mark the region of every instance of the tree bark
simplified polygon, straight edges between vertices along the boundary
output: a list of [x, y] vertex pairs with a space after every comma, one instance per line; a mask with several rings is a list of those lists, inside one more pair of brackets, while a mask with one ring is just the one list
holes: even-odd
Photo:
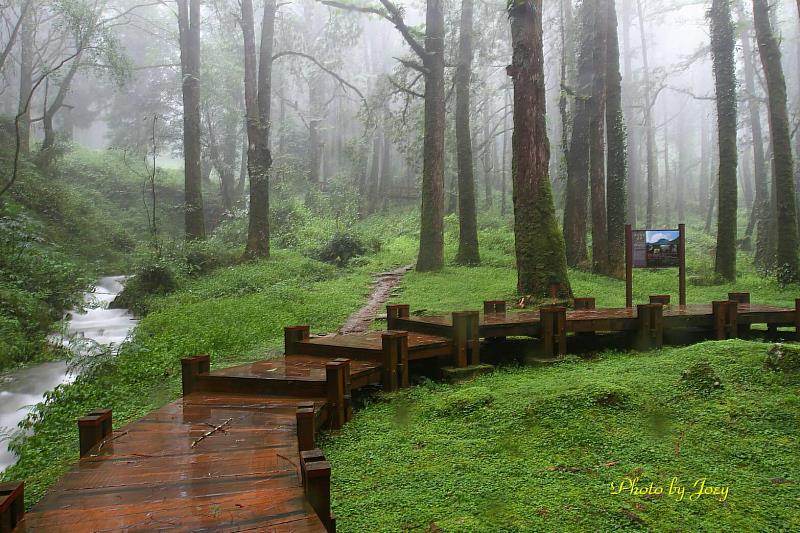
[[18, 111], [21, 115], [19, 121], [20, 154], [26, 157], [30, 155], [30, 106], [27, 105], [28, 99], [33, 87], [32, 75], [33, 71], [34, 37], [32, 17], [34, 9], [30, 9], [23, 12], [20, 39], [20, 69]]
[[647, 173], [646, 180], [646, 227], [652, 227], [655, 221], [655, 212], [656, 206], [655, 196], [658, 179], [658, 167], [655, 143], [655, 131], [653, 126], [652, 109], [654, 105], [650, 75], [647, 41], [645, 33], [645, 18], [642, 5], [642, 0], [636, 0], [637, 13], [639, 21], [639, 27], [641, 46], [643, 77], [644, 81], [643, 126], [645, 130], [646, 140]]
[[[626, 193], [627, 222], [635, 227], [637, 222], [637, 192], [639, 183], [638, 134], [633, 134], [624, 139], [627, 143], [626, 158]], [[632, 49], [630, 31], [632, 9], [631, 0], [623, 0], [623, 14], [622, 18], [623, 36], [624, 82], [626, 94], [626, 109], [625, 113], [633, 129], [633, 107], [634, 81], [631, 60], [633, 54]], [[612, 238], [611, 231], [608, 238]], [[614, 262], [612, 258], [612, 267]]]
[[718, 180], [718, 215], [715, 272], [725, 279], [733, 281], [736, 277], [737, 191], [737, 109], [734, 52], [734, 29], [731, 17], [729, 0], [713, 0], [709, 14], [711, 30], [711, 47], [716, 95], [719, 155]]
[[178, 5], [179, 30], [184, 118], [183, 144], [185, 168], [185, 240], [205, 239], [204, 215], [202, 193], [201, 150], [200, 86], [200, 0], [177, 0]]
[[769, 8], [765, 0], [753, 0], [753, 8], [756, 37], [767, 87], [768, 97], [769, 121], [773, 160], [773, 190], [777, 200], [777, 224], [778, 232], [776, 262], [778, 280], [783, 283], [798, 280], [798, 260], [797, 251], [798, 243], [795, 204], [795, 187], [793, 179], [793, 163], [787, 107], [787, 100], [785, 80], [781, 63], [781, 53], [772, 31], [769, 16]]
[[571, 297], [571, 290], [567, 274], [564, 241], [557, 224], [549, 180], [547, 173], [549, 161], [549, 144], [547, 137], [545, 107], [545, 79], [543, 65], [542, 22], [542, 0], [516, 0], [509, 5], [513, 54], [512, 63], [507, 69], [514, 86], [514, 130], [512, 140], [512, 167], [515, 245], [518, 275], [517, 290], [521, 294], [543, 297], [556, 290], [560, 296]]
[[[588, 259], [586, 242], [587, 220], [587, 208], [590, 156], [590, 135], [584, 134], [571, 135], [569, 154], [567, 165], [567, 180], [564, 213], [564, 236], [566, 243], [566, 261], [570, 267], [585, 267]], [[589, 132], [591, 125], [591, 100], [594, 69], [593, 54], [595, 44], [594, 37], [597, 2], [590, 0], [582, 4], [580, 10], [580, 47], [578, 59], [578, 66], [572, 132]]]
[[592, 251], [592, 270], [603, 275], [609, 274], [606, 204], [605, 118], [606, 116], [605, 101], [607, 66], [607, 29], [608, 10], [606, 4], [609, 0], [595, 0], [596, 10], [593, 23], [594, 27], [593, 68], [592, 94], [590, 102], [591, 115], [589, 132], [590, 140], [590, 188]]
[[428, 0], [426, 11], [425, 55], [423, 61], [424, 67], [427, 71], [425, 78], [423, 162], [421, 204], [420, 240], [416, 271], [439, 271], [444, 266], [444, 243], [443, 228], [444, 206], [444, 153], [445, 113], [444, 56], [444, 41], [445, 37], [443, 0]]
[[624, 256], [626, 209], [628, 205], [626, 188], [627, 176], [626, 130], [622, 107], [620, 63], [617, 17], [614, 0], [607, 0], [608, 14], [607, 18], [608, 32], [607, 38], [606, 109], [607, 141], [607, 197], [606, 201], [607, 215], [608, 259], [608, 274], [621, 278], [624, 274]]
[[242, 27], [244, 40], [245, 84], [245, 103], [247, 122], [248, 150], [248, 173], [250, 185], [250, 202], [248, 224], [248, 233], [244, 256], [252, 258], [268, 258], [270, 253], [269, 200], [269, 171], [272, 161], [269, 145], [269, 136], [271, 105], [271, 78], [276, 4], [275, 0], [267, 0], [264, 7], [259, 55], [259, 66], [256, 65], [255, 38], [252, 0], [242, 0]]
[[455, 117], [457, 152], [458, 178], [459, 236], [459, 242], [456, 262], [460, 264], [474, 265], [480, 262], [477, 231], [477, 219], [472, 144], [470, 122], [470, 83], [473, 54], [472, 45], [473, 17], [473, 0], [462, 0], [459, 41], [458, 62], [455, 75], [456, 90]]

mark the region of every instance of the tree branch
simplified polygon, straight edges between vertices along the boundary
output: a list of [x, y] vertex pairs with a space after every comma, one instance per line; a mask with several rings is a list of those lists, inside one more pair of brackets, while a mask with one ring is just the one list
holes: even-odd
[[301, 52], [287, 50], [278, 53], [272, 56], [273, 62], [282, 57], [288, 56], [292, 56], [304, 58], [312, 62], [325, 72], [337, 80], [341, 86], [352, 89], [362, 100], [368, 108], [367, 100], [358, 88], [348, 82], [336, 73], [325, 66], [318, 60], [314, 57], [308, 54]]
[[360, 6], [348, 4], [332, 0], [317, 0], [324, 5], [340, 9], [376, 15], [381, 17], [393, 24], [416, 54], [425, 62], [427, 55], [424, 47], [413, 34], [411, 29], [405, 24], [400, 9], [388, 0], [379, 0], [385, 10], [370, 6]]

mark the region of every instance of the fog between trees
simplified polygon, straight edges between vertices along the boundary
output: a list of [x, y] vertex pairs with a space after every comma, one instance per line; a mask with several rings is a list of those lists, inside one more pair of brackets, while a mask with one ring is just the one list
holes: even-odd
[[[800, 6], [793, 2], [745, 1], [613, 0], [477, 2], [473, 0], [396, 3], [389, 1], [228, 1], [10, 0], [3, 3], [0, 30], [0, 110], [14, 170], [1, 178], [2, 195], [15, 186], [18, 165], [28, 160], [45, 170], [59, 160], [69, 142], [118, 149], [150, 166], [183, 165], [185, 172], [185, 239], [204, 239], [224, 217], [248, 216], [248, 237], [241, 247], [245, 257], [269, 257], [271, 196], [276, 190], [302, 196], [315, 189], [357, 196], [360, 216], [398, 205], [420, 205], [419, 271], [438, 270], [444, 265], [443, 216], [452, 211], [459, 217], [458, 264], [480, 263], [476, 213], [489, 207], [513, 215], [519, 293], [571, 295], [566, 267], [577, 267], [616, 277], [622, 275], [624, 226], [670, 228], [683, 221], [717, 236], [715, 271], [722, 279], [736, 278], [736, 249], [751, 251], [757, 267], [783, 281], [796, 280], [800, 79]], [[222, 210], [209, 214], [202, 197], [213, 189], [221, 194]], [[157, 173], [152, 169], [149, 178], [154, 202]]]

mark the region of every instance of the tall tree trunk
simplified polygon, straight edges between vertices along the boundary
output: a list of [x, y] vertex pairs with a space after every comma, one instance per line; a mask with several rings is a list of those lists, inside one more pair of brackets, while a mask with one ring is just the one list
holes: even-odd
[[[588, 255], [586, 243], [587, 209], [587, 197], [589, 178], [590, 152], [590, 135], [584, 134], [571, 135], [569, 154], [564, 214], [564, 236], [566, 243], [566, 260], [568, 265], [574, 267], [582, 267], [586, 265]], [[596, 2], [591, 0], [583, 3], [580, 9], [580, 48], [578, 58], [578, 67], [572, 132], [590, 132], [592, 114], [591, 99], [594, 70], [593, 55], [595, 45], [594, 38], [594, 22], [597, 10]]]
[[424, 65], [427, 70], [425, 78], [423, 162], [421, 201], [420, 243], [416, 267], [417, 271], [439, 271], [444, 265], [444, 244], [443, 227], [444, 205], [444, 144], [445, 120], [444, 47], [445, 38], [443, 0], [428, 0], [426, 11], [425, 55]]
[[645, 130], [646, 140], [647, 173], [646, 222], [646, 227], [652, 227], [655, 221], [655, 194], [658, 181], [658, 167], [655, 143], [655, 132], [653, 124], [652, 111], [654, 104], [649, 65], [647, 41], [645, 31], [645, 18], [642, 5], [642, 0], [636, 0], [641, 46], [643, 78], [644, 79], [643, 126]]
[[178, 0], [178, 7], [182, 84], [184, 118], [183, 144], [185, 168], [185, 236], [187, 240], [205, 239], [204, 213], [202, 194], [200, 97], [200, 0]]
[[509, 5], [513, 54], [512, 63], [507, 69], [514, 86], [514, 130], [512, 140], [512, 167], [515, 245], [518, 275], [517, 291], [521, 294], [547, 296], [555, 287], [561, 296], [571, 297], [571, 289], [567, 275], [564, 240], [558, 228], [547, 170], [549, 162], [549, 143], [547, 137], [545, 107], [545, 79], [543, 66], [542, 21], [542, 0], [523, 1], [516, 0]]
[[596, 14], [593, 22], [594, 28], [594, 42], [593, 59], [594, 71], [590, 104], [591, 114], [589, 134], [590, 138], [590, 184], [592, 251], [592, 268], [594, 272], [606, 275], [609, 274], [606, 205], [605, 117], [606, 117], [605, 101], [607, 66], [607, 28], [608, 10], [605, 2], [613, 0], [595, 0]]
[[476, 264], [480, 263], [477, 232], [477, 220], [474, 175], [470, 120], [470, 83], [473, 54], [472, 45], [473, 17], [473, 0], [462, 0], [459, 41], [458, 62], [456, 69], [456, 107], [455, 111], [458, 177], [459, 237], [459, 242], [456, 262], [462, 264]]
[[678, 120], [678, 165], [675, 177], [675, 207], [677, 215], [677, 223], [685, 223], [685, 196], [687, 164], [689, 157], [689, 152], [687, 144], [688, 134], [686, 127], [686, 119], [682, 113]]
[[250, 186], [250, 203], [247, 241], [244, 256], [266, 258], [270, 255], [269, 198], [269, 170], [272, 160], [269, 144], [269, 134], [271, 107], [271, 85], [274, 32], [276, 5], [275, 0], [267, 0], [264, 7], [259, 58], [259, 66], [256, 65], [255, 39], [252, 0], [242, 0], [242, 27], [244, 39], [245, 69], [245, 102], [247, 121], [248, 151], [248, 171]]
[[309, 121], [308, 156], [308, 166], [309, 182], [316, 184], [320, 182], [320, 173], [322, 149], [322, 138], [320, 132], [320, 126], [322, 123], [322, 116], [323, 111], [322, 106], [321, 75], [317, 74], [313, 74], [308, 81], [310, 113], [311, 117]]
[[622, 277], [624, 273], [624, 254], [626, 210], [628, 206], [626, 190], [627, 177], [626, 166], [627, 155], [625, 122], [622, 107], [620, 64], [617, 17], [614, 0], [606, 0], [608, 10], [607, 23], [608, 30], [607, 34], [606, 109], [607, 141], [607, 197], [606, 201], [608, 250], [608, 273], [615, 277]]
[[778, 279], [782, 282], [794, 281], [798, 279], [798, 250], [797, 221], [795, 207], [795, 188], [793, 178], [793, 163], [787, 107], [786, 85], [782, 67], [780, 50], [773, 34], [769, 18], [769, 10], [766, 0], [753, 0], [753, 7], [756, 37], [767, 86], [770, 134], [772, 143], [773, 167], [773, 190], [777, 200], [777, 226], [780, 236], [777, 240], [776, 266]]
[[[633, 54], [632, 50], [630, 29], [632, 12], [631, 0], [623, 0], [623, 14], [622, 18], [623, 36], [624, 82], [626, 97], [625, 112], [632, 130], [634, 113], [633, 96], [635, 92], [631, 58]], [[637, 222], [637, 193], [639, 182], [639, 165], [638, 154], [639, 138], [638, 134], [633, 134], [627, 137], [626, 170], [627, 204], [627, 221], [635, 227]], [[613, 236], [609, 230], [609, 239]], [[612, 267], [614, 260], [612, 258]]]
[[512, 105], [509, 90], [507, 87], [504, 91], [504, 108], [506, 111], [503, 122], [503, 132], [502, 155], [503, 160], [502, 166], [501, 201], [501, 216], [505, 216], [506, 212], [507, 201], [506, 197], [507, 183], [508, 148], [508, 108]]
[[490, 127], [490, 120], [489, 105], [492, 100], [487, 97], [483, 110], [483, 120], [484, 124], [483, 133], [483, 143], [484, 143], [482, 155], [483, 180], [485, 196], [485, 207], [492, 207], [492, 195], [491, 178], [493, 171], [492, 147], [494, 146], [494, 141], [493, 134]]
[[365, 212], [368, 214], [373, 213], [377, 208], [380, 173], [381, 161], [380, 161], [382, 149], [381, 142], [381, 132], [379, 128], [376, 128], [373, 135], [369, 175], [368, 176], [369, 182], [367, 186], [368, 191]]
[[737, 108], [734, 51], [734, 29], [731, 17], [729, 0], [713, 0], [709, 14], [711, 30], [711, 47], [716, 96], [719, 155], [718, 194], [718, 215], [715, 272], [725, 279], [733, 281], [736, 277], [737, 192]]
[[736, 147], [736, 72], [733, 54], [734, 46], [734, 33], [729, 0], [712, 0], [709, 15], [711, 26], [711, 52], [714, 70], [714, 86], [716, 90], [718, 143], [719, 147], [719, 174], [717, 180], [718, 191], [717, 198], [717, 248], [714, 269], [718, 275], [728, 280], [736, 280], [736, 222], [737, 200], [736, 169], [738, 158]]
[[[576, 71], [574, 57], [575, 52], [574, 25], [574, 20], [572, 12], [572, 0], [560, 0], [560, 82], [558, 103], [560, 120], [560, 153], [558, 159], [558, 169], [557, 180], [561, 181], [561, 187], [564, 189], [568, 179], [567, 161], [569, 160], [569, 153], [571, 134], [571, 117], [574, 111], [574, 105], [568, 97], [569, 92], [574, 84]], [[556, 192], [557, 203], [563, 202], [565, 189], [560, 194]]]
[[711, 172], [710, 154], [709, 123], [708, 116], [705, 110], [705, 106], [702, 106], [703, 111], [700, 116], [700, 158], [698, 188], [698, 210], [700, 214], [706, 213], [708, 206], [709, 176]]
[[20, 154], [26, 157], [30, 155], [30, 107], [27, 103], [32, 89], [33, 58], [35, 45], [32, 18], [34, 9], [27, 9], [22, 15], [22, 20], [20, 38], [20, 61], [19, 96], [18, 113], [22, 113], [19, 120]]
[[[668, 130], [668, 119], [666, 119], [663, 125], [664, 147], [664, 173], [661, 190], [657, 193], [659, 198], [663, 198], [663, 219], [666, 224], [671, 225], [672, 213], [670, 209], [670, 185], [671, 179], [670, 154], [670, 142]], [[664, 116], [668, 116], [669, 105], [665, 102], [664, 109]]]

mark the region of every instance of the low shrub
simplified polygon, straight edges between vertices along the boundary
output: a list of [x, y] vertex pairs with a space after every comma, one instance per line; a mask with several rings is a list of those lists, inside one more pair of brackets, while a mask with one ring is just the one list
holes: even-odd
[[320, 261], [341, 266], [345, 266], [354, 258], [366, 254], [369, 250], [368, 246], [358, 237], [349, 233], [338, 233], [313, 255]]

